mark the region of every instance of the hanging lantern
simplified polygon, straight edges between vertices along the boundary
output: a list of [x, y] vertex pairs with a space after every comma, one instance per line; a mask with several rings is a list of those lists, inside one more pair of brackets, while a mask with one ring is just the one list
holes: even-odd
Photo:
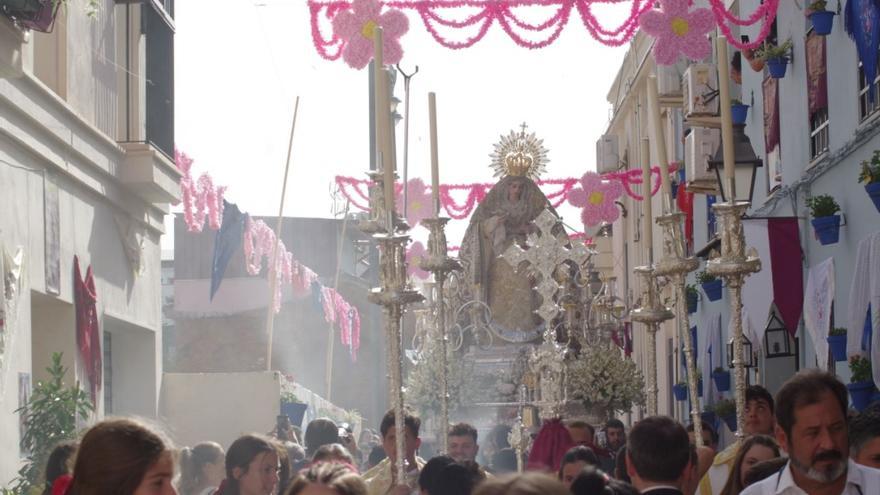
[[791, 357], [795, 355], [792, 349], [790, 336], [786, 327], [775, 311], [772, 311], [770, 318], [765, 329], [764, 343], [766, 358]]
[[[755, 357], [753, 351], [753, 347], [751, 341], [744, 335], [742, 336], [743, 344], [743, 357], [744, 361], [743, 366], [746, 368], [753, 368], [756, 364]], [[734, 349], [733, 338], [731, 337], [727, 344], [728, 368], [732, 370], [735, 368], [733, 361]]]

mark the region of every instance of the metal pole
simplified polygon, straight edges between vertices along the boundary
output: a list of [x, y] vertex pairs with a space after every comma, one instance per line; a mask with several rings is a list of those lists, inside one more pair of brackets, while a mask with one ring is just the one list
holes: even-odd
[[[334, 345], [334, 325], [331, 321], [328, 326], [328, 338], [326, 362], [325, 374], [326, 394], [326, 399], [331, 402], [332, 392], [332, 372]], [[341, 261], [349, 217], [348, 215], [350, 202], [346, 202], [346, 206], [344, 212], [344, 217], [338, 244], [333, 287], [334, 291], [338, 291], [339, 281], [341, 269]]]
[[274, 246], [271, 261], [268, 272], [269, 278], [269, 302], [267, 310], [266, 332], [267, 336], [267, 370], [272, 370], [272, 364], [273, 334], [274, 330], [275, 298], [278, 281], [277, 266], [278, 268], [278, 249], [281, 242], [283, 211], [286, 193], [287, 181], [291, 163], [292, 148], [298, 110], [299, 96], [297, 96], [295, 103], [294, 113], [291, 124], [287, 154], [278, 215], [276, 225], [276, 242]]

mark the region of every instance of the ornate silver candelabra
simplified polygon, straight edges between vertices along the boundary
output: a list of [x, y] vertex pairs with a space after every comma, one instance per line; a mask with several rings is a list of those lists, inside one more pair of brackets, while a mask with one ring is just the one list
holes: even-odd
[[395, 469], [397, 483], [403, 483], [405, 479], [404, 459], [405, 454], [404, 404], [402, 377], [402, 341], [401, 320], [403, 309], [406, 305], [422, 301], [424, 297], [407, 284], [407, 269], [405, 259], [405, 249], [410, 236], [397, 233], [381, 233], [373, 236], [380, 248], [380, 287], [372, 289], [369, 296], [370, 301], [383, 307], [386, 338], [387, 342], [388, 388], [392, 401], [395, 416], [396, 444]]
[[646, 372], [647, 388], [647, 403], [648, 415], [657, 415], [658, 388], [657, 380], [656, 343], [656, 334], [661, 323], [674, 317], [671, 311], [660, 303], [653, 266], [641, 266], [635, 268], [634, 272], [642, 278], [642, 289], [641, 306], [632, 310], [630, 316], [632, 320], [646, 325], [647, 335], [647, 368]]
[[735, 373], [735, 397], [737, 416], [737, 429], [736, 436], [738, 441], [743, 440], [745, 421], [744, 415], [745, 407], [746, 371], [743, 359], [742, 294], [745, 277], [761, 270], [761, 262], [753, 248], [746, 254], [744, 232], [741, 218], [750, 206], [749, 202], [731, 200], [725, 203], [712, 205], [721, 229], [721, 255], [708, 260], [706, 269], [708, 273], [723, 277], [731, 295], [731, 313], [733, 332], [733, 362]]
[[691, 399], [691, 416], [697, 446], [702, 447], [701, 422], [698, 397], [698, 381], [688, 314], [685, 302], [686, 298], [686, 278], [688, 273], [697, 269], [700, 262], [693, 257], [686, 257], [685, 243], [681, 225], [686, 215], [680, 212], [672, 212], [659, 217], [656, 222], [663, 228], [664, 241], [663, 258], [656, 263], [654, 271], [655, 276], [667, 276], [671, 278], [676, 289], [678, 302], [675, 308], [679, 325], [678, 332], [683, 340], [689, 391]]
[[423, 220], [430, 231], [428, 241], [429, 252], [427, 257], [422, 258], [420, 265], [422, 269], [432, 273], [436, 284], [437, 295], [434, 299], [435, 312], [437, 324], [437, 334], [442, 362], [440, 379], [441, 405], [440, 421], [442, 430], [441, 440], [442, 452], [448, 452], [447, 430], [449, 422], [448, 365], [448, 339], [446, 321], [444, 291], [444, 284], [447, 276], [450, 272], [461, 269], [460, 263], [448, 256], [445, 232], [445, 226], [449, 219], [441, 217], [436, 217]]

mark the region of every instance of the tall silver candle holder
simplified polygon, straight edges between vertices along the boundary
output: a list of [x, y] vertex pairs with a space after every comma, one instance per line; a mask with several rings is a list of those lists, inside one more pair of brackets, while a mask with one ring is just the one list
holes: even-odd
[[761, 269], [761, 262], [753, 248], [746, 254], [744, 233], [741, 219], [750, 206], [749, 202], [732, 200], [728, 202], [712, 205], [721, 229], [721, 253], [707, 262], [707, 272], [723, 278], [731, 293], [731, 319], [733, 331], [733, 359], [735, 383], [735, 399], [737, 415], [737, 425], [736, 438], [740, 443], [744, 437], [745, 417], [745, 407], [746, 371], [743, 353], [742, 290], [745, 278]]
[[686, 304], [686, 278], [689, 273], [697, 269], [700, 262], [693, 257], [686, 256], [685, 242], [682, 230], [682, 223], [686, 216], [680, 212], [672, 212], [658, 217], [657, 222], [663, 229], [663, 258], [656, 263], [654, 271], [655, 276], [665, 276], [670, 277], [676, 290], [678, 302], [675, 308], [677, 320], [679, 324], [679, 334], [683, 340], [689, 392], [691, 399], [691, 409], [690, 413], [693, 426], [696, 445], [702, 448], [701, 420], [699, 406], [698, 380], [689, 320]]
[[421, 268], [432, 273], [436, 285], [437, 295], [434, 299], [438, 342], [442, 361], [440, 381], [441, 405], [440, 421], [442, 434], [440, 440], [443, 454], [448, 451], [448, 442], [447, 431], [449, 423], [448, 361], [448, 340], [445, 309], [444, 284], [448, 274], [461, 268], [460, 263], [448, 256], [445, 226], [449, 219], [441, 217], [435, 217], [422, 220], [429, 229], [428, 248], [428, 256], [423, 257], [420, 264]]
[[405, 454], [404, 405], [402, 368], [402, 340], [401, 317], [405, 306], [422, 301], [424, 297], [417, 291], [412, 289], [407, 282], [407, 268], [405, 258], [405, 249], [410, 237], [404, 234], [394, 233], [382, 233], [373, 235], [380, 249], [380, 286], [371, 290], [368, 300], [383, 307], [384, 323], [387, 343], [388, 389], [391, 396], [395, 417], [396, 442], [395, 470], [397, 483], [404, 483], [406, 478], [404, 464]]
[[647, 397], [647, 413], [652, 416], [657, 414], [658, 406], [657, 362], [656, 357], [657, 346], [656, 341], [656, 334], [661, 323], [674, 317], [671, 311], [662, 305], [659, 298], [653, 266], [641, 266], [634, 268], [634, 272], [642, 278], [642, 287], [641, 306], [632, 310], [630, 316], [632, 320], [644, 324], [647, 331], [647, 361], [646, 365]]

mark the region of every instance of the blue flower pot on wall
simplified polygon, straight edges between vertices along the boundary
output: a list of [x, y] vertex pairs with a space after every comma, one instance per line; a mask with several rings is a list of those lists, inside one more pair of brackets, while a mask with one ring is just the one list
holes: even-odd
[[880, 212], [880, 182], [876, 182], [865, 185], [865, 189], [872, 201], [876, 209]]
[[716, 414], [712, 411], [705, 411], [701, 413], [701, 421], [705, 422], [715, 428], [717, 419]]
[[722, 416], [721, 418], [727, 426], [731, 432], [737, 432], [737, 419], [736, 414], [729, 414], [731, 415]]
[[725, 370], [720, 372], [716, 371], [712, 371], [712, 377], [716, 385], [716, 389], [720, 392], [724, 392], [730, 390], [730, 384], [731, 378], [729, 370]]
[[839, 214], [830, 216], [815, 218], [810, 221], [821, 244], [823, 245], [836, 244], [839, 240], [839, 234], [841, 218]]
[[864, 381], [847, 384], [846, 386], [849, 391], [853, 407], [860, 412], [864, 410], [870, 403], [874, 390], [874, 385], [873, 381]]
[[731, 107], [731, 117], [734, 124], [745, 124], [747, 117], [748, 113], [749, 105], [743, 104], [732, 104]]
[[847, 335], [833, 335], [826, 337], [833, 357], [836, 362], [847, 361]]
[[770, 74], [772, 78], [780, 79], [784, 77], [785, 75], [788, 62], [788, 57], [783, 57], [779, 58], [768, 59], [766, 62]]
[[675, 400], [679, 401], [683, 401], [687, 399], [688, 393], [686, 385], [682, 384], [677, 384], [673, 386], [673, 393]]
[[831, 33], [833, 25], [833, 18], [836, 13], [829, 11], [818, 11], [810, 14], [809, 16], [816, 34], [824, 36]]
[[722, 283], [721, 279], [717, 279], [711, 282], [703, 283], [701, 285], [707, 297], [711, 301], [716, 301], [722, 298]]

